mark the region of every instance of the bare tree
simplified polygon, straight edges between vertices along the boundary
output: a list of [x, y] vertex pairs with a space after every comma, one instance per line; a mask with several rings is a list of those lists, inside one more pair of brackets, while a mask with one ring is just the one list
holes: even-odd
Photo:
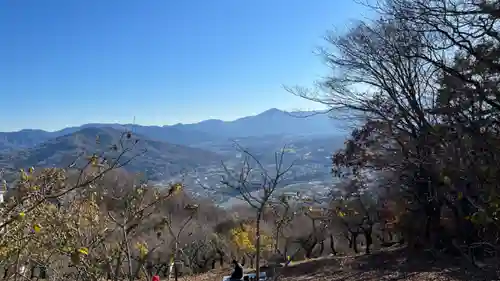
[[260, 263], [261, 241], [260, 242], [262, 216], [267, 208], [274, 193], [294, 163], [284, 167], [284, 161], [285, 147], [279, 152], [275, 152], [275, 157], [274, 172], [270, 172], [252, 153], [238, 145], [237, 146], [238, 150], [245, 156], [240, 170], [232, 170], [223, 163], [225, 174], [222, 179], [221, 183], [232, 191], [236, 191], [250, 207], [254, 209], [256, 213], [256, 275], [258, 279], [260, 275]]
[[[271, 202], [270, 207], [273, 215], [275, 231], [275, 252], [280, 254], [287, 259], [288, 253], [288, 247], [290, 243], [291, 237], [285, 234], [286, 230], [297, 215], [298, 213], [298, 209], [296, 205], [291, 202], [294, 198], [289, 198], [292, 197], [283, 193], [276, 202]], [[280, 238], [284, 238], [284, 246], [283, 251], [280, 250]]]

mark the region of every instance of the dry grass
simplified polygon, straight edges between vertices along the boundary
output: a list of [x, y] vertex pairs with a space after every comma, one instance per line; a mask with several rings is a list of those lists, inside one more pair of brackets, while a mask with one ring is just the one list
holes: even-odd
[[[454, 259], [449, 259], [436, 262], [429, 262], [429, 259], [421, 256], [409, 256], [405, 249], [393, 249], [376, 253], [368, 256], [360, 255], [356, 256], [334, 257], [329, 257], [295, 263], [283, 270], [281, 281], [380, 281], [384, 280], [417, 281], [428, 281], [432, 280], [437, 281], [443, 280], [452, 281], [465, 281], [500, 280], [498, 271], [490, 270], [481, 272]], [[196, 276], [185, 277], [180, 280], [186, 281], [221, 281], [222, 277], [231, 274], [229, 269]]]
[[379, 252], [368, 256], [350, 256], [335, 258], [331, 258], [302, 263], [288, 269], [284, 272], [282, 281], [304, 281], [308, 280], [321, 281], [367, 281], [390, 280], [424, 281], [429, 280], [467, 281], [492, 280], [500, 280], [498, 272], [493, 271], [481, 272], [452, 258], [445, 260], [434, 262], [423, 256], [411, 255], [403, 248], [399, 248]]

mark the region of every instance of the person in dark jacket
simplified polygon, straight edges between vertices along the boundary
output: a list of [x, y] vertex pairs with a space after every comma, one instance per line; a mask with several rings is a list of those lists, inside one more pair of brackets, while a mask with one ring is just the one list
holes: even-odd
[[232, 261], [232, 262], [234, 266], [234, 270], [231, 275], [229, 280], [241, 280], [243, 277], [243, 267], [235, 260]]

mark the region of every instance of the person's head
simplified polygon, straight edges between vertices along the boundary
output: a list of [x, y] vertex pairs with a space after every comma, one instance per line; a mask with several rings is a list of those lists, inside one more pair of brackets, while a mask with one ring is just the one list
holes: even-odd
[[238, 262], [237, 261], [233, 259], [232, 264], [234, 265], [238, 265]]

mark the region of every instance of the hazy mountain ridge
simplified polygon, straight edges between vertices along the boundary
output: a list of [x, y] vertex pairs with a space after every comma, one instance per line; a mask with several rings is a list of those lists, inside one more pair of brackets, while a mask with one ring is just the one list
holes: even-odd
[[[109, 127], [89, 127], [69, 134], [51, 139], [28, 149], [20, 149], [0, 154], [0, 167], [14, 170], [31, 166], [40, 167], [64, 167], [70, 165], [81, 154], [89, 156], [93, 153], [103, 153], [110, 158], [116, 157], [119, 152], [113, 152], [112, 145], [119, 143], [124, 131]], [[132, 157], [136, 158], [125, 166], [126, 170], [145, 173], [149, 177], [154, 180], [177, 174], [185, 170], [193, 169], [202, 166], [218, 163], [225, 158], [215, 153], [201, 149], [153, 140], [138, 134], [134, 134], [131, 141], [125, 141], [125, 147], [133, 147], [136, 138], [138, 141], [133, 150], [122, 157], [120, 162], [123, 163]], [[85, 158], [81, 159], [79, 167], [84, 165]]]
[[193, 124], [179, 124], [172, 126], [178, 128], [183, 128], [208, 133], [217, 132], [217, 134], [227, 137], [246, 137], [272, 135], [301, 135], [310, 134], [315, 135], [330, 134], [336, 134], [339, 129], [339, 122], [331, 119], [325, 114], [315, 114], [312, 112], [299, 111], [291, 112], [286, 112], [273, 108], [254, 116], [248, 116], [232, 121], [213, 120], [208, 120]]
[[[145, 136], [150, 139], [184, 145], [193, 145], [205, 142], [226, 141], [231, 138], [273, 135], [341, 134], [339, 123], [330, 119], [327, 115], [321, 114], [311, 116], [309, 112], [293, 112], [289, 113], [276, 109], [271, 109], [257, 115], [240, 118], [233, 121], [207, 120], [192, 124], [178, 124], [170, 126], [147, 126], [131, 124], [115, 124], [97, 123], [85, 124], [80, 126], [64, 128], [53, 132], [31, 129], [27, 129], [15, 132], [0, 132], [0, 150], [9, 150], [32, 147], [50, 139], [74, 133], [85, 128], [94, 128], [110, 127], [119, 130], [128, 130]], [[296, 116], [309, 116], [305, 118]]]

